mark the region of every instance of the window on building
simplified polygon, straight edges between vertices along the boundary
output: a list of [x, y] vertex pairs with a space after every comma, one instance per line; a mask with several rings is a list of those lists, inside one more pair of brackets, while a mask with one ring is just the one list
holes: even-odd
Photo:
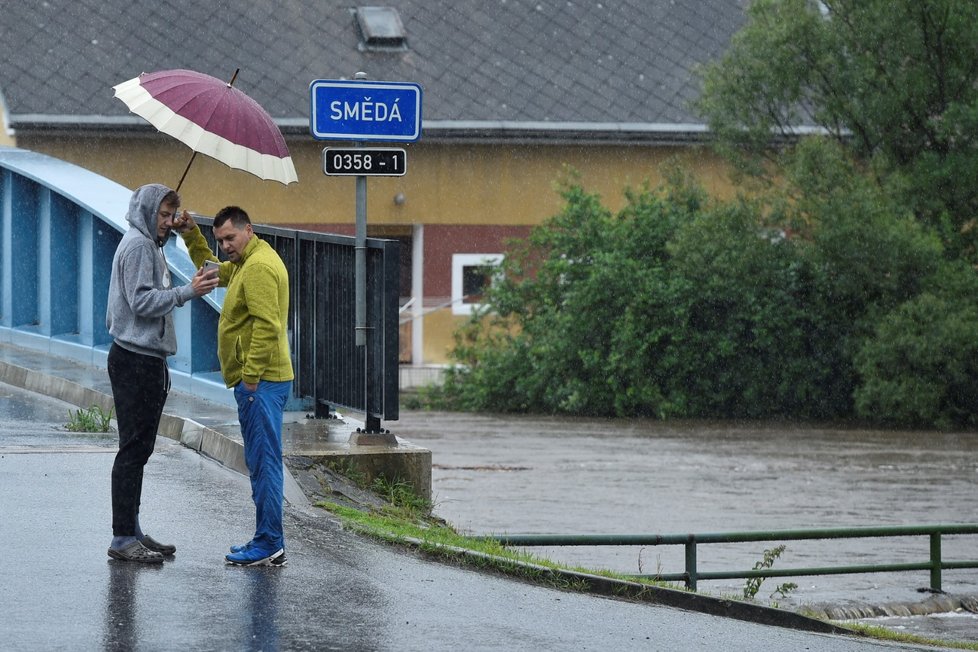
[[471, 314], [474, 308], [481, 305], [485, 289], [491, 284], [493, 269], [501, 263], [503, 258], [503, 254], [454, 254], [452, 258], [452, 313], [458, 315]]

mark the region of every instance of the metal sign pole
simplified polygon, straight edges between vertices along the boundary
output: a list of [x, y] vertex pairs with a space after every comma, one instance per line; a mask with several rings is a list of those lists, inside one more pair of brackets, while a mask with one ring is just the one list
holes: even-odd
[[[356, 327], [355, 340], [356, 346], [366, 347], [366, 214], [367, 180], [366, 175], [357, 175], [355, 188], [356, 200], [355, 261], [355, 295]], [[366, 80], [367, 76], [364, 72], [359, 72], [354, 75], [354, 80]], [[361, 148], [364, 144], [360, 141], [356, 141], [356, 147]]]
[[[356, 346], [366, 346], [366, 330], [367, 326], [366, 315], [366, 217], [367, 176], [357, 175], [355, 184], [356, 206], [355, 257], [355, 299], [356, 321]], [[358, 142], [358, 147], [363, 145]]]
[[[356, 178], [356, 222], [355, 245], [355, 301], [356, 321], [355, 344], [362, 353], [363, 377], [363, 396], [365, 416], [365, 433], [373, 433], [380, 430], [379, 420], [371, 416], [370, 352], [367, 343], [366, 290], [366, 199], [367, 177], [359, 174]], [[350, 440], [361, 443], [357, 436]], [[357, 143], [357, 147], [362, 147], [362, 143]]]

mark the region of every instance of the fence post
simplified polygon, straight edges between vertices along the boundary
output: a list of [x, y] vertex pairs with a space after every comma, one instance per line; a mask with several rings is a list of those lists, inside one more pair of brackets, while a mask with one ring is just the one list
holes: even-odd
[[941, 591], [942, 579], [942, 570], [941, 566], [942, 560], [941, 543], [941, 533], [937, 531], [930, 534], [930, 561], [931, 565], [930, 574], [930, 588], [937, 591]]
[[697, 552], [695, 535], [690, 534], [685, 544], [685, 557], [686, 587], [690, 590], [697, 591]]

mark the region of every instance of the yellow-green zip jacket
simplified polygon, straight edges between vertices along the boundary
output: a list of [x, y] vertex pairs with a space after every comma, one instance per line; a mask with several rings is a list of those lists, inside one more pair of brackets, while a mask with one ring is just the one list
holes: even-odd
[[[221, 263], [219, 271], [219, 286], [227, 288], [218, 328], [218, 354], [223, 378], [228, 388], [236, 385], [242, 380], [253, 385], [260, 380], [277, 382], [293, 380], [294, 376], [290, 355], [287, 332], [289, 303], [288, 273], [280, 257], [272, 247], [257, 236], [253, 236], [247, 245], [238, 263], [227, 261]], [[205, 260], [217, 260], [197, 226], [182, 235], [195, 266], [199, 268]]]

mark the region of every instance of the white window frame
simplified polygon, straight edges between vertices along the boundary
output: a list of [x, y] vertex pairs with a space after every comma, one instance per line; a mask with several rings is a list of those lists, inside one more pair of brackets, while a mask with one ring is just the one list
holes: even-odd
[[504, 258], [503, 254], [494, 253], [492, 254], [453, 254], [452, 259], [451, 298], [453, 315], [470, 315], [476, 307], [482, 304], [463, 303], [463, 272], [465, 267], [480, 266], [499, 266]]

